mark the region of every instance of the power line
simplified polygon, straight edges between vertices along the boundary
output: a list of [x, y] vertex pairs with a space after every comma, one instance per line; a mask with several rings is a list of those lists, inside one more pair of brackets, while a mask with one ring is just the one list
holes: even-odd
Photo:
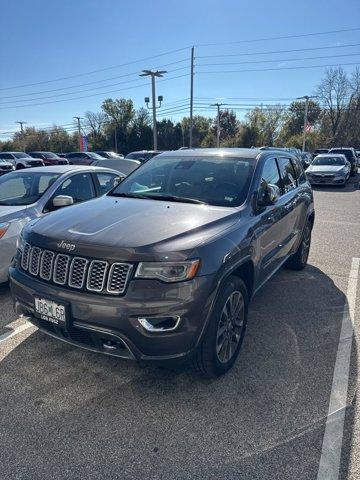
[[237, 41], [227, 42], [223, 42], [203, 44], [196, 44], [195, 46], [199, 47], [203, 47], [221, 45], [228, 45], [246, 43], [253, 43], [257, 42], [277, 40], [295, 38], [301, 38], [306, 37], [326, 35], [340, 33], [358, 31], [360, 30], [360, 28], [356, 28], [344, 29], [327, 31], [317, 32], [313, 32], [304, 34], [290, 35], [284, 36], [272, 37], [253, 39], [246, 39]]
[[328, 68], [342, 66], [359, 65], [359, 62], [353, 62], [351, 63], [342, 63], [334, 64], [320, 65], [304, 66], [282, 67], [271, 68], [261, 69], [257, 69], [235, 70], [229, 70], [207, 71], [197, 71], [197, 74], [202, 74], [235, 73], [259, 72], [273, 71], [290, 70], [304, 69], [319, 68]]
[[173, 50], [172, 50], [155, 55], [136, 60], [124, 63], [95, 70], [91, 71], [58, 78], [39, 82], [31, 83], [9, 87], [4, 87], [0, 88], [0, 90], [9, 90], [19, 88], [23, 88], [37, 85], [46, 84], [79, 77], [101, 72], [122, 67], [142, 62], [163, 56], [169, 55], [175, 53], [186, 50], [191, 47], [185, 47]]
[[359, 53], [343, 54], [326, 56], [306, 57], [281, 59], [261, 60], [252, 61], [234, 62], [209, 63], [203, 63], [196, 65], [200, 67], [205, 66], [213, 66], [234, 65], [250, 64], [267, 63], [285, 62], [292, 61], [299, 61], [312, 60], [325, 59], [341, 57], [345, 57], [356, 56], [360, 55], [360, 51]]
[[[87, 92], [109, 87], [126, 84], [128, 83], [133, 84], [131, 83], [139, 82], [139, 79], [134, 79], [101, 86], [95, 87], [88, 89], [81, 90], [73, 92], [62, 93], [54, 95], [33, 98], [8, 101], [0, 101], [0, 105], [11, 104], [22, 102], [26, 102], [49, 99], [54, 98], [70, 95], [74, 95]], [[186, 67], [180, 67], [169, 72], [171, 73], [188, 69], [187, 65]]]
[[[87, 95], [79, 97], [74, 97], [69, 99], [55, 100], [47, 102], [36, 103], [36, 104], [23, 105], [0, 107], [1, 110], [11, 109], [18, 108], [23, 108], [50, 104], [71, 101], [76, 100], [109, 94], [116, 93], [120, 91], [130, 90], [136, 88], [144, 86], [148, 86], [147, 82], [139, 85], [131, 86], [121, 89], [114, 90], [110, 91]], [[174, 77], [170, 77], [159, 82], [167, 81], [180, 78], [189, 76], [189, 74], [185, 74], [183, 75], [179, 75]]]
[[[50, 93], [64, 90], [68, 90], [74, 88], [82, 87], [91, 85], [105, 82], [122, 78], [131, 77], [138, 75], [139, 71], [130, 73], [116, 76], [90, 82], [64, 87], [53, 89], [35, 92], [6, 96], [2, 96], [1, 99], [15, 98], [41, 94], [46, 93]], [[174, 62], [172, 62], [155, 67], [157, 69], [158, 69], [185, 62], [189, 61], [187, 58]]]
[[221, 54], [209, 55], [197, 56], [197, 59], [204, 58], [227, 57], [245, 56], [264, 55], [283, 53], [289, 53], [309, 51], [320, 50], [330, 49], [337, 48], [344, 48], [358, 46], [360, 45], [360, 43], [353, 43], [355, 44], [335, 45], [327, 46], [296, 49], [278, 50], [267, 51], [259, 52], [246, 52], [230, 54]]

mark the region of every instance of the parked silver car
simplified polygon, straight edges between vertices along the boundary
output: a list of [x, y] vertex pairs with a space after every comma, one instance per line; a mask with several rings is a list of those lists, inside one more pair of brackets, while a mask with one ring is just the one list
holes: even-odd
[[40, 158], [34, 158], [24, 152], [0, 152], [0, 158], [9, 162], [13, 164], [13, 165], [17, 170], [27, 168], [37, 167], [40, 166], [44, 166], [44, 161]]
[[10, 162], [0, 158], [0, 176], [4, 174], [12, 172], [15, 168], [13, 164]]
[[345, 186], [350, 176], [351, 166], [344, 154], [335, 154], [327, 153], [325, 154], [321, 154], [316, 156], [306, 171], [307, 178], [312, 185], [322, 184], [331, 185], [338, 185]]
[[0, 177], [0, 283], [6, 282], [8, 277], [8, 268], [16, 251], [17, 239], [24, 225], [29, 221], [63, 207], [93, 199], [106, 193], [117, 184], [122, 176], [117, 171], [105, 168], [64, 165], [59, 165], [12, 172]]

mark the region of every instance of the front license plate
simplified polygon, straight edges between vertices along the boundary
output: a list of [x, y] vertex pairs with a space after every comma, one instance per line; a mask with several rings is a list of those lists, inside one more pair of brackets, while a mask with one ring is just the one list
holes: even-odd
[[34, 298], [35, 304], [35, 312], [37, 316], [43, 320], [47, 321], [56, 325], [62, 326], [66, 326], [66, 320], [67, 322], [66, 313], [66, 306], [50, 300], [42, 298], [36, 297]]

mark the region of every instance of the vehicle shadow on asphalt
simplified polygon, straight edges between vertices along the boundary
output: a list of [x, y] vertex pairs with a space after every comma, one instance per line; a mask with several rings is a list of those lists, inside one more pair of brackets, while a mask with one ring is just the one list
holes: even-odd
[[[80, 478], [165, 479], [203, 478], [210, 479], [315, 479], [317, 474], [345, 300], [344, 294], [325, 273], [311, 265], [302, 272], [280, 271], [254, 298], [250, 309], [248, 329], [241, 354], [230, 374], [216, 380], [201, 379], [188, 367], [172, 371], [150, 366], [142, 366], [78, 349], [36, 332], [9, 354], [0, 365], [0, 404], [2, 408], [2, 468], [7, 479], [15, 478], [13, 468], [15, 464], [18, 478], [24, 478], [32, 472], [36, 478]], [[357, 375], [356, 347], [352, 355], [349, 399], [353, 401]], [[343, 470], [347, 468], [347, 448], [352, 437], [352, 424], [347, 417], [348, 427], [343, 459]]]

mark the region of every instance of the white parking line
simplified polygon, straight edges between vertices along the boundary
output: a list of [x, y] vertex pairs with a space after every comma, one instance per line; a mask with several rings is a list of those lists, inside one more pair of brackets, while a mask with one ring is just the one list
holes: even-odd
[[[0, 335], [0, 343], [5, 341], [25, 330], [33, 326], [30, 322], [26, 321], [23, 323], [17, 326], [12, 327], [12, 324], [7, 325], [5, 328], [9, 329], [9, 331], [4, 333], [5, 334]], [[17, 319], [17, 321], [15, 323], [19, 321]]]
[[347, 298], [343, 313], [341, 330], [338, 347], [333, 377], [332, 387], [327, 418], [318, 473], [317, 480], [338, 480], [340, 464], [343, 435], [345, 415], [347, 402], [347, 394], [353, 335], [357, 287], [359, 272], [360, 258], [353, 258], [348, 282], [346, 298]]

